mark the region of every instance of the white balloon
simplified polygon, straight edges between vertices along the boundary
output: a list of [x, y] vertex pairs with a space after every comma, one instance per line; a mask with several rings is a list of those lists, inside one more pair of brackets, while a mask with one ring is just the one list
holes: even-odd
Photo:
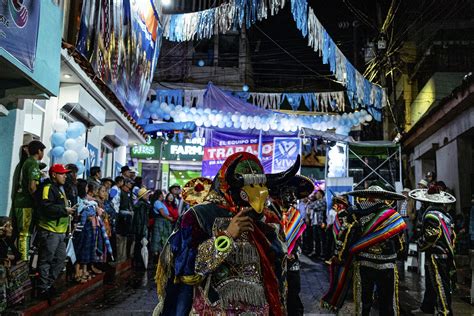
[[163, 111], [167, 106], [168, 108], [168, 104], [166, 102], [162, 102], [160, 105], [160, 107]]
[[67, 128], [68, 128], [68, 124], [66, 120], [62, 119], [58, 119], [53, 122], [53, 128], [56, 132], [60, 132], [62, 133], [66, 132]]
[[219, 120], [221, 121], [218, 121], [218, 125], [216, 125], [220, 128], [224, 128], [226, 125], [226, 124], [223, 120]]
[[193, 108], [190, 109], [190, 113], [195, 114], [197, 113], [197, 109], [193, 107]]
[[195, 122], [196, 126], [200, 127], [203, 126], [204, 123], [202, 119], [200, 118], [196, 119]]
[[64, 153], [63, 157], [66, 164], [72, 163], [76, 163], [78, 159], [78, 155], [76, 151], [72, 150], [68, 150]]
[[75, 150], [77, 146], [77, 143], [75, 139], [67, 139], [64, 144], [65, 149], [68, 150]]
[[262, 126], [262, 130], [265, 131], [265, 132], [270, 130], [270, 124], [266, 123], [265, 122]]
[[365, 120], [369, 122], [372, 121], [372, 116], [369, 114], [368, 113], [365, 117]]
[[78, 154], [80, 160], [83, 160], [89, 158], [89, 150], [85, 147], [83, 147], [79, 149]]
[[204, 126], [208, 128], [211, 127], [211, 122], [209, 120], [205, 120], [204, 122]]

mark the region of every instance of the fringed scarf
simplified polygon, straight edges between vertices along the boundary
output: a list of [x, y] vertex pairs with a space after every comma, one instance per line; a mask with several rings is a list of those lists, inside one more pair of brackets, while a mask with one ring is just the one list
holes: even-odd
[[306, 225], [303, 218], [298, 210], [291, 206], [287, 213], [283, 215], [282, 225], [284, 229], [285, 234], [286, 242], [288, 246], [288, 254], [291, 254], [295, 246], [296, 242], [306, 229]]
[[[342, 307], [352, 276], [352, 260], [359, 252], [383, 241], [387, 240], [400, 233], [406, 228], [406, 224], [400, 214], [392, 209], [387, 209], [378, 213], [373, 220], [368, 223], [362, 228], [362, 232], [357, 241], [351, 243], [349, 250], [349, 254], [343, 265], [339, 265], [333, 262], [330, 267], [330, 286], [328, 291], [323, 297], [320, 305], [324, 308], [335, 311]], [[336, 222], [335, 228], [335, 232], [339, 232], [340, 223]]]
[[282, 316], [283, 312], [281, 306], [282, 304], [280, 300], [279, 287], [278, 281], [275, 273], [273, 269], [273, 265], [268, 256], [271, 252], [270, 245], [267, 241], [266, 237], [256, 224], [254, 226], [254, 230], [250, 237], [252, 241], [256, 247], [260, 257], [261, 268], [266, 298], [268, 303], [271, 308], [270, 315], [275, 316]]

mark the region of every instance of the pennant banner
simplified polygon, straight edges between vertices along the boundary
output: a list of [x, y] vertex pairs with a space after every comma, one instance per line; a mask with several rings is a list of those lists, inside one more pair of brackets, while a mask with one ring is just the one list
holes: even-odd
[[[313, 9], [308, 6], [307, 0], [291, 0], [291, 11], [297, 27], [304, 37], [308, 37], [308, 44], [321, 57], [324, 64], [328, 64], [331, 71], [339, 82], [347, 88], [348, 96], [353, 109], [359, 108], [361, 104], [366, 106], [377, 121], [381, 121], [381, 108], [386, 105], [386, 92], [379, 86], [368, 81], [348, 60], [340, 50], [317, 18]], [[224, 33], [230, 30], [243, 27], [249, 28], [252, 24], [267, 18], [269, 13], [274, 16], [285, 4], [285, 0], [232, 0], [216, 8], [192, 13], [182, 14], [165, 15], [164, 22], [164, 37], [171, 41], [187, 41], [195, 39], [209, 38], [214, 35]], [[320, 103], [310, 95], [297, 95], [289, 102], [294, 108], [303, 97], [307, 108], [312, 103]], [[257, 99], [254, 103], [260, 103], [266, 108], [279, 104], [275, 96], [267, 95]]]
[[[242, 100], [253, 104], [264, 109], [279, 110], [282, 103], [286, 100], [292, 107], [296, 111], [302, 102], [308, 111], [321, 112], [342, 112], [346, 110], [345, 101], [345, 91], [325, 92], [293, 93], [280, 93], [242, 92], [228, 91], [232, 95], [238, 97]], [[170, 104], [200, 107], [203, 105], [204, 95], [206, 90], [156, 90], [157, 99], [160, 103], [165, 102]]]

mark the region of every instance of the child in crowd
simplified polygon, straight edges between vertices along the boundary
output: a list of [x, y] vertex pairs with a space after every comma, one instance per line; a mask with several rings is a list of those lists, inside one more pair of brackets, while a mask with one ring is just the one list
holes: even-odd
[[24, 300], [24, 293], [30, 285], [28, 270], [28, 265], [23, 261], [16, 264], [21, 256], [11, 239], [13, 231], [12, 223], [10, 217], [0, 217], [0, 313], [4, 311], [8, 306], [12, 306]]

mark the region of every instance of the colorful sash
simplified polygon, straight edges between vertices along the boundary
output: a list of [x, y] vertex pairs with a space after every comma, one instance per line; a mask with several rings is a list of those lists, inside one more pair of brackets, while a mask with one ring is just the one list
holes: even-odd
[[431, 218], [437, 221], [439, 221], [443, 233], [444, 239], [450, 251], [450, 253], [454, 258], [454, 244], [452, 236], [453, 236], [453, 232], [449, 225], [446, 221], [445, 217], [441, 212], [437, 211], [428, 211], [425, 216], [425, 218]]
[[[351, 242], [349, 249], [349, 255], [343, 265], [339, 265], [334, 262], [331, 263], [330, 270], [330, 286], [328, 291], [323, 297], [321, 301], [321, 306], [330, 310], [336, 311], [342, 307], [352, 276], [352, 261], [355, 255], [364, 250], [374, 245], [389, 239], [399, 234], [406, 228], [406, 224], [400, 214], [392, 209], [386, 209], [378, 213], [372, 220], [362, 227], [362, 231], [356, 240]], [[336, 219], [333, 232], [339, 234], [341, 223], [338, 217]]]
[[283, 225], [286, 238], [286, 242], [288, 247], [288, 254], [291, 254], [298, 239], [303, 233], [306, 229], [306, 225], [303, 218], [300, 213], [296, 208], [292, 207], [288, 211], [283, 218]]

